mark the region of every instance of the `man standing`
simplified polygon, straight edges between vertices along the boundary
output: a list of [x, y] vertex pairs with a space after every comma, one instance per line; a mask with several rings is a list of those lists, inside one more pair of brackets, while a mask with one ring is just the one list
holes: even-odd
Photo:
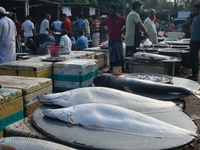
[[71, 20], [66, 16], [68, 15], [64, 14], [61, 16], [63, 17], [63, 21], [61, 25], [61, 29], [65, 29], [66, 30], [69, 37], [71, 40], [72, 34]]
[[51, 19], [51, 15], [50, 14], [46, 14], [45, 19], [41, 22], [40, 29], [40, 33], [39, 31], [40, 35], [42, 33], [48, 34], [53, 32], [49, 29], [50, 27], [49, 26], [49, 22]]
[[99, 20], [98, 20], [96, 15], [92, 15], [92, 23], [91, 27], [92, 31], [92, 46], [94, 47], [98, 47], [100, 43], [100, 24], [101, 24]]
[[112, 73], [114, 65], [115, 66], [121, 66], [122, 68], [122, 72], [126, 72], [124, 66], [124, 54], [123, 49], [122, 34], [124, 33], [124, 29], [126, 21], [126, 19], [118, 14], [118, 8], [115, 6], [111, 6], [110, 9], [110, 17], [107, 18], [101, 22], [102, 27], [103, 26], [107, 26], [108, 30], [109, 41], [108, 45], [110, 60], [110, 69], [108, 72]]
[[195, 81], [198, 81], [199, 62], [198, 58], [199, 54], [200, 46], [200, 33], [199, 35], [200, 31], [200, 4], [197, 4], [193, 6], [193, 11], [192, 9], [194, 16], [195, 14], [195, 18], [192, 25], [191, 35], [190, 48], [190, 52], [189, 59], [192, 70], [192, 75], [187, 78]]
[[20, 34], [22, 26], [22, 25], [17, 19], [17, 14], [14, 14], [13, 16], [13, 20], [15, 24], [17, 32], [16, 43], [16, 52], [22, 52], [21, 38]]
[[61, 32], [61, 27], [62, 21], [60, 21], [58, 15], [55, 20], [55, 21], [52, 22], [51, 26], [55, 33], [56, 32]]
[[86, 16], [82, 15], [82, 18], [85, 22], [85, 34], [89, 41], [90, 39], [91, 41], [90, 28], [90, 27], [88, 19], [84, 17]]
[[59, 33], [61, 32], [61, 27], [62, 21], [60, 21], [58, 16], [57, 16], [55, 21], [52, 22], [51, 27], [52, 28], [54, 32], [57, 32], [52, 36], [54, 36], [55, 40], [55, 45], [59, 45], [60, 40], [61, 36], [62, 35], [58, 34], [55, 34], [58, 32]]
[[[24, 43], [26, 43], [28, 38], [29, 37], [33, 36], [34, 34], [35, 36], [34, 25], [31, 21], [31, 17], [29, 14], [26, 18], [25, 22], [22, 24], [22, 31], [24, 38]], [[29, 52], [29, 50], [26, 46], [25, 48], [26, 52]]]
[[157, 44], [158, 42], [157, 33], [155, 21], [156, 19], [156, 11], [154, 9], [150, 9], [149, 12], [149, 17], [146, 18], [144, 22], [144, 25], [147, 32], [149, 36], [149, 40], [154, 44]]
[[17, 34], [15, 25], [13, 21], [9, 18], [7, 16], [8, 12], [2, 7], [0, 7], [0, 64], [2, 63], [14, 61], [16, 60], [16, 38]]
[[144, 26], [142, 22], [138, 13], [140, 12], [141, 6], [142, 6], [140, 2], [136, 1], [132, 3], [132, 10], [128, 15], [126, 21], [126, 33], [125, 37], [126, 51], [126, 57], [130, 56], [131, 58], [136, 51], [136, 48], [139, 47], [140, 42], [141, 38], [141, 34], [140, 33], [139, 28], [143, 31], [145, 39], [146, 37], [147, 39], [148, 35]]
[[173, 32], [175, 28], [174, 22], [175, 21], [171, 20], [168, 26], [168, 30], [169, 32]]

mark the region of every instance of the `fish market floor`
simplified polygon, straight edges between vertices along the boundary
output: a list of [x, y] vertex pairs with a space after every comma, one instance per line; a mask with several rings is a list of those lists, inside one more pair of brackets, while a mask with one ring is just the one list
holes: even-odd
[[[197, 126], [200, 131], [200, 99], [193, 96], [187, 96], [189, 97], [184, 97], [183, 100], [185, 100], [186, 104], [186, 108], [185, 111], [193, 120]], [[200, 150], [200, 139], [191, 144], [184, 147], [185, 148], [179, 148], [175, 150]], [[109, 66], [108, 68], [101, 69], [99, 70], [99, 74], [101, 74], [109, 70]], [[200, 85], [200, 76], [199, 74], [198, 81], [197, 81]], [[200, 71], [200, 68], [199, 69]]]

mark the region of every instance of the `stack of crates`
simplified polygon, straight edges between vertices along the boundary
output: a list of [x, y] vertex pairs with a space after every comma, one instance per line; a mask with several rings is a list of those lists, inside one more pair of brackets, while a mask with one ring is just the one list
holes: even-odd
[[19, 76], [34, 77], [38, 77], [51, 78], [52, 76], [52, 66], [53, 66], [52, 62], [33, 61], [32, 61], [15, 61], [11, 62], [0, 64], [0, 75], [6, 75]]
[[22, 95], [22, 91], [19, 89], [5, 88], [3, 87], [0, 91], [0, 138], [3, 137], [3, 131], [5, 127], [11, 124], [24, 118], [23, 100]]
[[38, 96], [40, 96], [46, 94], [52, 93], [52, 88], [53, 90], [52, 84], [52, 80], [48, 78], [38, 78], [32, 77], [14, 76], [0, 76], [0, 85], [2, 85], [2, 87], [7, 88], [18, 89], [22, 91], [23, 104], [24, 108], [24, 113], [25, 113], [24, 117], [26, 117], [33, 113], [34, 110], [42, 104], [38, 101]]
[[71, 60], [66, 60], [68, 61], [54, 63], [53, 76], [53, 82], [54, 90], [57, 91], [64, 91], [73, 89], [78, 88], [92, 86], [93, 82], [93, 77], [97, 76], [98, 74], [98, 66], [93, 60], [87, 59], [69, 59]]
[[99, 52], [100, 52], [104, 54], [104, 67], [109, 67], [110, 66], [109, 55], [109, 50], [107, 49], [102, 49], [99, 47], [93, 47], [89, 48], [86, 48], [85, 51], [96, 52], [94, 53]]
[[104, 68], [104, 64], [105, 60], [104, 57], [104, 53], [102, 52], [95, 52], [95, 59], [99, 60], [98, 61], [98, 69]]

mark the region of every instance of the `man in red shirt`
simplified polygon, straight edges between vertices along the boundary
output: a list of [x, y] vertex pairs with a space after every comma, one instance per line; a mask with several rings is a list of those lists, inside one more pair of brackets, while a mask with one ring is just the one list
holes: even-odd
[[[124, 53], [123, 48], [122, 35], [125, 31], [124, 29], [126, 21], [126, 19], [118, 14], [118, 8], [115, 6], [111, 6], [110, 9], [110, 17], [107, 18], [101, 22], [102, 27], [103, 26], [107, 26], [108, 30], [109, 42], [108, 47], [109, 51], [110, 63], [110, 69], [108, 72], [112, 73], [114, 65], [115, 66], [121, 66], [122, 68], [122, 72], [126, 72], [124, 66]], [[103, 27], [102, 30], [104, 29]]]
[[61, 16], [63, 17], [63, 21], [61, 25], [61, 30], [64, 29], [67, 31], [67, 34], [71, 40], [72, 34], [71, 21], [67, 16], [68, 15], [64, 14]]

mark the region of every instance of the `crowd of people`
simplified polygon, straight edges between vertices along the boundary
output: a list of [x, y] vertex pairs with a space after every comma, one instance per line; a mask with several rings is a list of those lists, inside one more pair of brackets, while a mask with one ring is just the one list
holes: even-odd
[[[0, 6], [0, 63], [2, 63], [16, 60], [16, 56], [15, 52], [21, 51], [20, 44], [20, 34], [25, 42], [25, 51], [32, 54], [45, 55], [49, 53], [49, 46], [53, 45], [57, 45], [61, 46], [61, 53], [68, 53], [72, 50], [83, 50], [88, 47], [88, 42], [90, 41], [93, 47], [98, 47], [103, 41], [108, 41], [108, 46], [110, 57], [110, 70], [107, 72], [112, 72], [114, 66], [122, 66], [122, 72], [126, 72], [124, 65], [124, 57], [132, 57], [136, 50], [140, 45], [141, 41], [148, 38], [153, 44], [158, 44], [158, 36], [164, 36], [157, 33], [160, 31], [164, 31], [171, 32], [176, 30], [184, 32], [186, 38], [191, 38], [191, 44], [190, 42], [191, 51], [190, 60], [193, 72], [191, 79], [196, 79], [198, 74], [197, 62], [200, 39], [199, 35], [200, 31], [198, 24], [199, 24], [199, 14], [200, 9], [198, 4], [193, 7], [193, 13], [187, 18], [183, 24], [175, 26], [173, 20], [167, 25], [162, 22], [158, 19], [156, 19], [156, 10], [152, 9], [149, 10], [147, 18], [141, 19], [139, 14], [142, 6], [140, 2], [136, 1], [132, 3], [132, 9], [126, 18], [120, 15], [119, 15], [117, 6], [111, 6], [109, 12], [109, 16], [103, 15], [98, 19], [97, 15], [92, 15], [87, 18], [82, 15], [73, 17], [72, 21], [66, 14], [62, 14], [62, 18], [56, 17], [54, 21], [50, 24], [51, 16], [50, 14], [46, 14], [40, 25], [38, 34], [37, 32], [36, 34], [35, 25], [31, 20], [30, 14], [22, 24], [18, 22], [16, 17], [13, 18], [13, 21], [7, 16], [8, 14], [4, 8]], [[124, 55], [123, 42], [126, 46], [125, 54]]]

